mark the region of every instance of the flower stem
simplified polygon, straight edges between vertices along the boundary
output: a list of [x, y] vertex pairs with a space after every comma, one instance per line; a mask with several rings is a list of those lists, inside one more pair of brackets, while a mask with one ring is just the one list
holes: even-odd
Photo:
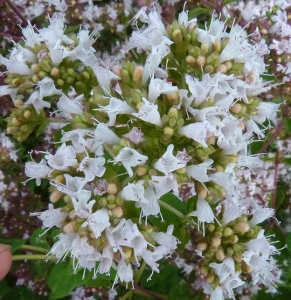
[[103, 144], [104, 149], [105, 149], [112, 158], [116, 158], [114, 157], [116, 156], [113, 152], [109, 147], [107, 144]]
[[27, 26], [28, 24], [27, 20], [26, 20], [22, 14], [14, 4], [9, 0], [5, 0], [5, 1], [14, 12], [21, 20], [23, 24], [23, 26]]
[[12, 258], [13, 261], [22, 260], [55, 260], [58, 259], [54, 256], [38, 255], [39, 254], [28, 255], [24, 254], [26, 255], [13, 255]]
[[182, 219], [184, 219], [187, 217], [184, 214], [174, 208], [170, 205], [160, 200], [158, 200], [158, 202], [161, 206], [165, 208], [177, 216]]
[[50, 118], [49, 121], [51, 122], [64, 123], [68, 123], [69, 125], [69, 121], [67, 120], [54, 118]]
[[120, 300], [125, 300], [132, 296], [133, 291], [132, 293], [132, 291], [128, 291], [125, 295], [120, 298]]
[[147, 263], [143, 260], [139, 269], [139, 271], [135, 279], [135, 282], [138, 283], [139, 283], [140, 280], [143, 272], [145, 268], [146, 264]]
[[34, 251], [46, 254], [50, 251], [48, 250], [40, 247], [28, 245], [22, 245], [20, 248], [21, 250]]

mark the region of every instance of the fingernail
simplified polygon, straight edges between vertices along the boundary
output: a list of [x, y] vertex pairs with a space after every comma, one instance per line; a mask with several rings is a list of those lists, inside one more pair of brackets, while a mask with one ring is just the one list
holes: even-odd
[[11, 248], [10, 245], [4, 244], [0, 244], [0, 253], [6, 250]]

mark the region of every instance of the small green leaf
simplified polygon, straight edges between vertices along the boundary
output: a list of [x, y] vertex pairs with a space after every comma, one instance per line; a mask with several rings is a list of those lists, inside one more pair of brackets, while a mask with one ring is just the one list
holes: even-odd
[[26, 241], [25, 240], [15, 239], [13, 240], [7, 240], [9, 241], [5, 242], [11, 246], [11, 250], [12, 254], [18, 250], [21, 246], [25, 244]]
[[36, 133], [36, 137], [40, 136], [45, 130], [47, 126], [50, 122], [48, 119], [45, 119], [41, 124], [38, 129]]
[[48, 244], [46, 240], [45, 235], [41, 236], [40, 236], [44, 231], [45, 230], [40, 228], [36, 230], [35, 230], [33, 234], [31, 235], [30, 240], [30, 244], [33, 246], [35, 246], [50, 250], [50, 246]]

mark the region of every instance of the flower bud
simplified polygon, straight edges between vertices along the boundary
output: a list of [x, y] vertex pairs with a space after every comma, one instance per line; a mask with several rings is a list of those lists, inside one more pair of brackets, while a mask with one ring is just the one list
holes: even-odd
[[243, 234], [247, 232], [250, 228], [249, 224], [244, 222], [240, 222], [236, 223], [233, 227], [234, 231], [238, 233]]
[[16, 99], [14, 103], [16, 107], [20, 107], [24, 105], [24, 103], [22, 99]]
[[114, 216], [118, 218], [121, 218], [123, 215], [123, 211], [121, 207], [119, 206], [117, 206], [111, 210], [113, 215]]
[[223, 261], [225, 259], [225, 255], [223, 250], [221, 248], [217, 250], [215, 254], [216, 259], [220, 261]]
[[58, 68], [54, 67], [55, 68], [52, 68], [50, 72], [51, 76], [56, 77], [58, 77], [60, 74], [60, 70]]
[[205, 242], [200, 242], [202, 243], [198, 243], [197, 248], [199, 250], [203, 252], [204, 251], [208, 248], [208, 244]]
[[196, 60], [193, 56], [189, 55], [186, 57], [186, 61], [193, 69], [196, 65]]
[[206, 60], [204, 56], [198, 56], [197, 61], [197, 63], [198, 65], [203, 67], [206, 63]]
[[109, 195], [113, 195], [117, 193], [118, 189], [117, 190], [117, 185], [114, 183], [109, 183], [107, 187], [106, 191]]
[[211, 242], [211, 246], [215, 247], [216, 249], [221, 243], [221, 238], [217, 236], [213, 236], [215, 237], [212, 237]]
[[52, 203], [56, 203], [59, 199], [60, 200], [63, 195], [63, 193], [61, 191], [57, 190], [53, 191], [50, 195], [50, 200]]
[[28, 119], [32, 116], [32, 112], [30, 110], [26, 110], [23, 114], [23, 117], [27, 119]]
[[74, 228], [75, 222], [71, 222], [69, 223], [64, 226], [63, 227], [62, 229], [64, 233], [71, 233], [75, 232]]
[[238, 103], [236, 103], [236, 104], [230, 107], [230, 111], [237, 114], [238, 113], [242, 110], [242, 105]]
[[182, 41], [183, 39], [182, 34], [180, 30], [181, 29], [175, 29], [173, 32], [173, 39], [175, 43], [178, 43]]
[[137, 176], [142, 176], [146, 174], [147, 172], [147, 168], [143, 166], [139, 166], [136, 170], [136, 171]]

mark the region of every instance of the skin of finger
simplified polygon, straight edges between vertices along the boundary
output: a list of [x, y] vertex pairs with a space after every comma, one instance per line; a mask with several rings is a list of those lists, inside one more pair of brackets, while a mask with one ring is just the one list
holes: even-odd
[[12, 264], [12, 256], [11, 252], [9, 248], [8, 248], [0, 252], [0, 280], [1, 280], [6, 276], [10, 269]]

